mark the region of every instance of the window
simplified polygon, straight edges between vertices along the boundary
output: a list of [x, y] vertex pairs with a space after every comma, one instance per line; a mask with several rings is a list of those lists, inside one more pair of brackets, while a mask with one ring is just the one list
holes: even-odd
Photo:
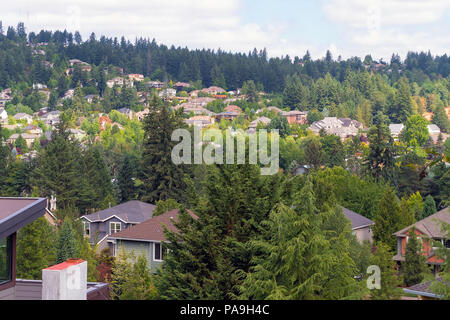
[[154, 247], [153, 245], [154, 251], [154, 260], [157, 261], [162, 261], [162, 247], [161, 243], [154, 243]]
[[121, 223], [119, 222], [110, 222], [110, 234], [116, 233], [121, 231]]
[[0, 239], [0, 284], [2, 284], [11, 281], [12, 259], [11, 255], [12, 253], [12, 238], [11, 236], [7, 238]]
[[86, 221], [83, 221], [83, 226], [84, 234], [87, 236], [91, 235], [90, 234], [90, 223]]
[[449, 249], [450, 249], [450, 239], [445, 239], [444, 241], [443, 239], [444, 245], [445, 247]]

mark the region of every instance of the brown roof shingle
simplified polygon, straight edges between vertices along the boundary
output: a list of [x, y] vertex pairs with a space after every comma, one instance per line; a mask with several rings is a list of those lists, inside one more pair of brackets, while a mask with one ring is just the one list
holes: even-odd
[[[450, 207], [448, 207], [422, 220], [415, 223], [414, 226], [418, 230], [426, 235], [431, 238], [444, 238], [445, 236], [442, 231], [442, 225], [438, 222], [441, 221], [450, 224]], [[399, 237], [405, 237], [407, 232], [413, 225], [411, 225], [393, 234]]]

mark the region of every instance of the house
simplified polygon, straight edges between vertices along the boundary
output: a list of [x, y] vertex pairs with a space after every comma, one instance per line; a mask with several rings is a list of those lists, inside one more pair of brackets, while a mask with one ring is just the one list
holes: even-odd
[[203, 128], [205, 128], [215, 123], [215, 121], [213, 117], [209, 116], [195, 116], [185, 120], [185, 123], [189, 125], [194, 125], [199, 126]]
[[239, 113], [233, 112], [223, 112], [216, 115], [216, 121], [221, 121], [223, 119], [232, 121], [239, 117]]
[[180, 91], [187, 88], [189, 88], [192, 86], [188, 83], [182, 82], [178, 82], [173, 85], [173, 87], [178, 91]]
[[241, 108], [235, 105], [228, 105], [224, 110], [224, 112], [230, 112], [241, 113], [243, 112]]
[[33, 125], [29, 125], [23, 128], [23, 130], [27, 133], [35, 135], [37, 135], [41, 136], [43, 133], [42, 127], [41, 129], [40, 127]]
[[422, 242], [422, 254], [427, 258], [427, 264], [434, 266], [434, 273], [438, 273], [439, 267], [443, 261], [436, 256], [435, 249], [430, 241], [430, 240], [439, 241], [448, 248], [450, 248], [450, 239], [446, 239], [447, 235], [442, 230], [442, 222], [449, 224], [450, 222], [450, 206], [422, 220], [393, 234], [397, 237], [397, 253], [393, 259], [398, 263], [399, 267], [405, 259], [406, 247], [409, 234], [412, 228], [415, 227], [416, 231], [415, 232]]
[[[109, 236], [108, 239], [111, 245], [111, 251], [114, 256], [117, 256], [122, 249], [128, 252], [133, 251], [136, 255], [143, 254], [147, 258], [151, 272], [156, 272], [157, 268], [163, 263], [164, 258], [164, 254], [162, 246], [162, 242], [167, 242], [164, 232], [164, 225], [171, 231], [178, 232], [177, 228], [174, 226], [173, 221], [178, 221], [179, 210], [175, 209], [158, 216], [151, 218], [140, 224]], [[195, 220], [197, 216], [189, 211], [188, 212]]]
[[150, 81], [146, 83], [148, 84], [147, 85], [151, 88], [161, 89], [165, 87], [166, 85], [166, 83], [158, 81]]
[[375, 225], [375, 222], [346, 208], [342, 207], [343, 213], [352, 224], [352, 229], [353, 233], [356, 237], [361, 244], [365, 241], [373, 242], [372, 230], [372, 226]]
[[250, 129], [256, 129], [259, 123], [260, 123], [265, 126], [269, 125], [271, 123], [271, 119], [266, 117], [260, 117], [250, 123], [249, 128]]
[[120, 113], [126, 116], [130, 119], [132, 119], [133, 115], [133, 111], [131, 109], [127, 108], [119, 108], [121, 109], [116, 110]]
[[112, 124], [112, 120], [108, 117], [103, 115], [99, 117], [100, 130], [102, 131], [106, 129], [107, 124]]
[[[269, 106], [268, 108], [267, 106], [267, 111], [274, 111], [276, 115], [281, 114], [283, 111], [278, 108], [273, 106]], [[260, 109], [256, 111], [256, 115], [257, 114], [264, 112], [264, 109]]]
[[46, 113], [41, 118], [41, 120], [47, 125], [57, 125], [60, 121], [60, 117], [61, 111], [57, 110]]
[[119, 232], [131, 226], [139, 224], [151, 218], [156, 207], [155, 205], [145, 203], [137, 200], [133, 200], [92, 214], [86, 215], [81, 217], [86, 237], [88, 237], [90, 242], [99, 244], [99, 251], [108, 246], [106, 240], [109, 235]]
[[88, 95], [87, 95], [83, 98], [89, 103], [93, 103], [94, 99], [99, 98], [99, 96], [94, 94], [90, 94]]
[[[419, 300], [437, 300], [441, 298], [440, 295], [437, 294], [431, 289], [432, 281], [425, 281], [425, 282], [411, 286], [411, 287], [404, 288], [403, 291], [407, 294], [417, 295]], [[442, 278], [437, 278], [436, 280], [440, 282], [444, 281], [443, 280]], [[450, 283], [446, 282], [444, 283], [450, 287]]]
[[214, 116], [215, 114], [211, 111], [201, 106], [197, 106], [191, 103], [184, 103], [177, 106], [173, 107], [174, 110], [179, 110], [177, 109], [183, 108], [183, 112], [188, 115], [192, 113], [195, 115], [203, 115]]
[[1, 123], [8, 122], [8, 115], [5, 109], [0, 107], [0, 121]]
[[144, 75], [140, 74], [128, 74], [128, 77], [130, 81], [135, 82], [133, 81], [140, 82], [144, 81]]
[[312, 124], [308, 129], [312, 131], [317, 134], [319, 134], [321, 130], [324, 130], [327, 134], [331, 135], [335, 135], [339, 137], [343, 140], [349, 137], [356, 136], [359, 132], [360, 129], [363, 129], [363, 125], [358, 121], [347, 118], [341, 118], [339, 119], [335, 117], [325, 117], [323, 120], [317, 121]]
[[207, 94], [214, 95], [221, 94], [219, 93], [224, 93], [226, 92], [223, 88], [215, 86], [211, 86], [211, 87], [203, 89], [201, 91]]
[[32, 144], [35, 140], [40, 138], [41, 134], [35, 134], [23, 133], [21, 134], [12, 134], [7, 141], [9, 143], [14, 144], [15, 142], [21, 135], [23, 139], [24, 139], [26, 143], [28, 148], [30, 148]]
[[144, 110], [140, 112], [136, 112], [135, 114], [136, 118], [140, 121], [143, 121], [144, 119], [150, 112], [149, 108], [148, 108], [144, 109]]
[[[43, 270], [43, 280], [30, 280], [16, 279], [16, 244], [17, 234], [21, 229], [34, 221], [44, 215], [46, 211], [47, 199], [43, 198], [0, 198], [0, 300], [62, 300], [66, 299], [109, 300], [109, 285], [105, 283], [91, 283], [87, 282], [87, 274], [82, 272], [75, 272], [73, 280], [74, 282], [86, 285], [73, 289], [66, 280], [68, 268], [75, 264], [83, 264], [84, 270], [87, 268], [87, 262], [80, 260], [74, 261], [70, 260], [59, 265], [47, 268]], [[52, 270], [52, 276], [48, 277], [47, 270]], [[49, 297], [47, 293], [54, 293]]]
[[106, 84], [109, 88], [113, 88], [115, 85], [121, 87], [125, 84], [129, 87], [133, 87], [133, 81], [128, 80], [130, 79], [125, 79], [121, 77], [116, 77], [112, 79], [111, 79], [106, 82]]
[[20, 120], [19, 121], [23, 120], [27, 121], [28, 124], [31, 124], [32, 120], [32, 116], [28, 114], [24, 113], [18, 113], [12, 117], [16, 120]]
[[159, 95], [160, 98], [168, 99], [166, 98], [172, 98], [176, 96], [176, 90], [172, 88], [166, 88], [160, 91], [158, 95]]
[[80, 129], [68, 129], [70, 136], [74, 138], [79, 141], [82, 141], [86, 136], [87, 135], [86, 132]]
[[307, 118], [308, 112], [304, 112], [295, 110], [294, 111], [284, 112], [281, 113], [282, 116], [287, 118], [288, 122], [290, 125], [295, 124], [299, 124], [301, 125], [306, 124], [308, 123]]
[[72, 99], [74, 96], [75, 89], [68, 89], [64, 94], [63, 98], [61, 99], [65, 100], [68, 99]]
[[47, 87], [46, 85], [38, 83], [34, 84], [32, 86], [34, 90], [39, 90], [46, 89]]
[[391, 135], [394, 139], [398, 139], [398, 138], [404, 127], [404, 125], [402, 124], [390, 124], [389, 127], [391, 134]]

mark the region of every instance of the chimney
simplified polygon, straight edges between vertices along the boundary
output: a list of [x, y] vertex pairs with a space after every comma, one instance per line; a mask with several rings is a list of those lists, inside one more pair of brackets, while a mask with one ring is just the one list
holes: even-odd
[[87, 261], [79, 259], [70, 259], [65, 262], [42, 270], [42, 300], [87, 300]]

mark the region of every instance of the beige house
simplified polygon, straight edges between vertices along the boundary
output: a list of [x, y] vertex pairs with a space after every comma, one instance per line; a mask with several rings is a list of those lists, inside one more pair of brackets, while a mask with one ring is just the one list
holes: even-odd
[[346, 208], [342, 207], [345, 216], [349, 219], [352, 225], [352, 229], [353, 233], [357, 238], [360, 243], [362, 243], [365, 241], [373, 242], [373, 235], [372, 228], [375, 222]]

